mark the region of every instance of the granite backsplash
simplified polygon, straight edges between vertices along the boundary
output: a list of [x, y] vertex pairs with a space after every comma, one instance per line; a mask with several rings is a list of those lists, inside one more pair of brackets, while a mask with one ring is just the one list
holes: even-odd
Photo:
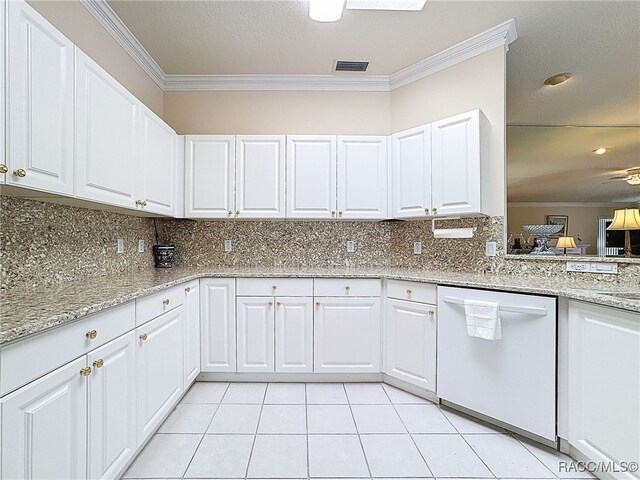
[[[196, 267], [329, 268], [402, 268], [447, 271], [499, 273], [521, 276], [523, 282], [535, 281], [535, 277], [563, 277], [606, 282], [640, 284], [640, 264], [619, 264], [619, 275], [603, 275], [565, 272], [565, 263], [503, 258], [503, 216], [438, 222], [438, 227], [476, 227], [473, 239], [434, 239], [429, 221], [385, 221], [381, 222], [349, 221], [226, 221], [156, 220], [161, 241], [176, 243], [175, 266]], [[153, 269], [151, 247], [155, 242], [154, 223], [152, 219], [41, 202], [0, 195], [0, 289], [31, 288], [134, 270]], [[487, 240], [496, 240], [498, 257], [488, 257], [483, 254]], [[116, 241], [124, 238], [125, 250], [123, 254], [116, 254]], [[413, 255], [414, 241], [422, 241], [422, 255]], [[355, 241], [355, 253], [346, 253], [346, 240]], [[137, 245], [139, 238], [145, 241], [147, 251], [138, 254]], [[234, 248], [229, 254], [224, 252], [224, 240], [231, 240]]]

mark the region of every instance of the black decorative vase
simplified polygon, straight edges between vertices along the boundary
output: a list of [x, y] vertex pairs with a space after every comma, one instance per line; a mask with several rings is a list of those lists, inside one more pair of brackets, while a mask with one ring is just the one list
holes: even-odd
[[171, 268], [175, 250], [175, 245], [153, 245], [153, 251], [154, 259], [156, 268]]

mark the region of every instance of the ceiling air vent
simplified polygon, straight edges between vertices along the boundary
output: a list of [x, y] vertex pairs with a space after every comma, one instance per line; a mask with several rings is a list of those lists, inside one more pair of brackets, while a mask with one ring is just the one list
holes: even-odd
[[337, 60], [336, 62], [334, 71], [339, 72], [364, 72], [367, 70], [369, 63], [368, 61], [351, 61]]

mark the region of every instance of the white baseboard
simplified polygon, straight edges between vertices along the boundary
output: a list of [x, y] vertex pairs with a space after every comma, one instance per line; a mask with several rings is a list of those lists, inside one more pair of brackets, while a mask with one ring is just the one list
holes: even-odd
[[405, 381], [392, 377], [387, 374], [383, 373], [382, 376], [382, 381], [387, 384], [390, 385], [419, 397], [423, 398], [436, 404], [440, 403], [439, 399], [434, 392], [427, 391], [409, 383]]
[[323, 383], [340, 382], [378, 382], [382, 381], [382, 373], [279, 373], [223, 373], [201, 372], [195, 380], [200, 381], [244, 382], [319, 382]]

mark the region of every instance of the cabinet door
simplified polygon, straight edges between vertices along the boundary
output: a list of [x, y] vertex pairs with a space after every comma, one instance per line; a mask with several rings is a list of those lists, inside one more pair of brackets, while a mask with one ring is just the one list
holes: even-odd
[[387, 137], [377, 136], [338, 136], [337, 197], [338, 217], [348, 219], [383, 219], [387, 217]]
[[481, 180], [480, 157], [480, 110], [476, 110], [432, 123], [432, 203], [434, 214], [443, 215], [474, 213], [481, 213]]
[[307, 135], [303, 136], [287, 136], [287, 218], [333, 218], [336, 214], [336, 148], [337, 136], [314, 136]]
[[8, 144], [7, 160], [10, 171], [7, 179], [10, 184], [66, 195], [73, 195], [74, 76], [74, 45], [25, 2], [11, 1], [8, 7]]
[[235, 150], [235, 136], [200, 135], [185, 137], [185, 218], [227, 218], [233, 216], [235, 211], [234, 198]]
[[137, 99], [80, 50], [76, 49], [76, 197], [135, 209], [138, 198], [138, 173], [139, 141], [138, 130], [140, 111], [140, 104]]
[[275, 307], [272, 297], [237, 297], [237, 372], [274, 372], [274, 313]]
[[276, 297], [275, 351], [275, 372], [313, 372], [313, 298], [298, 298]]
[[183, 306], [180, 306], [141, 326], [136, 329], [137, 347], [136, 355], [138, 391], [138, 431], [137, 440], [139, 445], [148, 437], [170, 411], [182, 393], [184, 372], [183, 363]]
[[236, 213], [239, 218], [285, 218], [285, 136], [236, 136], [236, 144], [237, 158], [235, 171], [236, 199]]
[[436, 307], [432, 305], [389, 299], [387, 303], [386, 329], [385, 336], [385, 373], [391, 376], [433, 392], [436, 390]]
[[201, 372], [236, 372], [236, 326], [235, 279], [209, 278], [200, 280], [200, 315], [201, 337]]
[[87, 398], [87, 388], [88, 378], [80, 375], [80, 370], [86, 366], [86, 356], [76, 360], [25, 386], [1, 400], [2, 416], [2, 451], [1, 474], [4, 479], [87, 479], [86, 462]]
[[88, 435], [88, 476], [92, 479], [107, 479], [114, 478], [130, 459], [136, 450], [136, 389], [135, 366], [135, 332], [130, 332], [91, 352], [88, 356], [88, 364], [93, 368], [89, 379], [88, 402], [89, 406]]
[[176, 195], [177, 191], [176, 178], [176, 163], [175, 150], [176, 134], [166, 123], [146, 107], [141, 106], [141, 161], [139, 179], [140, 192], [139, 199], [143, 202], [142, 209], [147, 212], [171, 216], [175, 216], [176, 210]]
[[381, 327], [380, 298], [342, 298], [316, 297], [314, 324], [314, 372], [341, 373], [380, 373], [380, 331]]
[[393, 218], [407, 218], [424, 217], [430, 215], [431, 203], [431, 125], [422, 126], [394, 134], [391, 138], [392, 145], [393, 187]]
[[[568, 337], [568, 439], [570, 444], [590, 460], [598, 462], [640, 462], [640, 377], [638, 373], [640, 362], [640, 326], [637, 313], [572, 301], [569, 304]], [[616, 478], [633, 478], [632, 473], [617, 473]], [[615, 398], [614, 406], [611, 398]]]
[[185, 389], [192, 383], [200, 372], [200, 310], [199, 283], [197, 280], [188, 284], [185, 288], [184, 315], [184, 363]]

